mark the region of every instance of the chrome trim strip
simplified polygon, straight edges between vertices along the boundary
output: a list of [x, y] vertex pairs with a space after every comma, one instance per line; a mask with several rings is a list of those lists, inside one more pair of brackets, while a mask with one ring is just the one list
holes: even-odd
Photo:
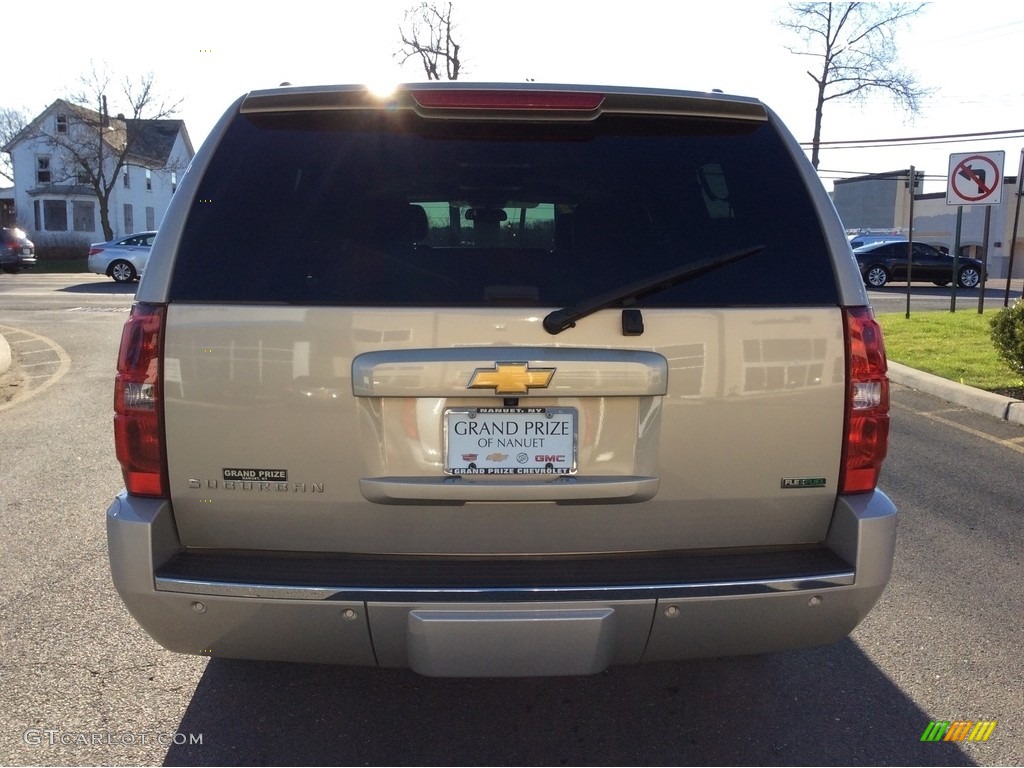
[[484, 601], [504, 602], [538, 600], [625, 599], [679, 599], [718, 596], [749, 596], [797, 591], [814, 591], [849, 586], [855, 584], [855, 572], [851, 570], [790, 579], [643, 585], [556, 587], [439, 588], [343, 586], [295, 586], [247, 583], [235, 583], [155, 577], [155, 589], [160, 592], [243, 598], [356, 601]]

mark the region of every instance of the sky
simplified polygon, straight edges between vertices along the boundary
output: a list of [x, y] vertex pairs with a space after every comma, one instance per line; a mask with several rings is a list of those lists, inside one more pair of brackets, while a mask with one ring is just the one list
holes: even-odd
[[[98, 4], [52, 0], [43, 7], [23, 0], [5, 0], [4, 27], [20, 31], [16, 47], [7, 57], [0, 106], [23, 109], [33, 117], [54, 100], [80, 90], [79, 77], [95, 68], [106, 71], [114, 83], [152, 73], [159, 93], [181, 103], [176, 116], [183, 119], [197, 149], [226, 109], [243, 93], [288, 82], [296, 84], [419, 82], [425, 75], [415, 59], [398, 66], [399, 24], [415, 0], [289, 0], [272, 5], [218, 0], [146, 3], [111, 0]], [[454, 0], [455, 38], [462, 45], [463, 81], [583, 83], [722, 91], [759, 98], [776, 111], [800, 142], [812, 137], [815, 89], [806, 71], [810, 60], [786, 50], [802, 42], [774, 22], [785, 10], [785, 3], [739, 1], [709, 3], [662, 0], [603, 1], [533, 0], [499, 3], [489, 0]], [[980, 1], [944, 0], [932, 3], [896, 35], [901, 61], [932, 94], [925, 98], [916, 117], [898, 109], [884, 93], [861, 103], [830, 102], [825, 107], [822, 141], [854, 141], [1014, 130], [1013, 137], [885, 148], [823, 149], [819, 171], [828, 190], [835, 178], [915, 167], [927, 174], [924, 192], [944, 192], [950, 153], [1005, 151], [1004, 175], [1016, 176], [1024, 143], [1024, 90], [1020, 53], [1024, 48], [1024, 6]], [[119, 111], [115, 91], [108, 95], [111, 113]]]

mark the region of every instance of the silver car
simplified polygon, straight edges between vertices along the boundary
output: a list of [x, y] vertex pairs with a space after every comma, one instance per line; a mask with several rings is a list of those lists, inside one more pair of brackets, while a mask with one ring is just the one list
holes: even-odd
[[142, 274], [148, 261], [151, 247], [157, 234], [154, 230], [132, 234], [112, 241], [91, 244], [88, 259], [89, 271], [111, 277], [117, 282], [125, 283], [137, 280]]
[[888, 435], [888, 388], [883, 341], [838, 217], [801, 148], [770, 109], [757, 100], [712, 93], [527, 84], [436, 83], [404, 86], [385, 98], [358, 86], [283, 88], [249, 93], [234, 104], [200, 151], [172, 202], [122, 337], [115, 391], [115, 442], [127, 486], [106, 511], [113, 580], [127, 608], [152, 637], [172, 651], [212, 656], [410, 668], [427, 676], [590, 675], [615, 664], [761, 652], [834, 642], [846, 636], [879, 600], [891, 573], [897, 510], [877, 485]]

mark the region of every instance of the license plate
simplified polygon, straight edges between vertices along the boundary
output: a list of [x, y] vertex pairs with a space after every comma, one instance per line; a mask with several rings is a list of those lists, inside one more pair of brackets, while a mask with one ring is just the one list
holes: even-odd
[[448, 409], [444, 412], [445, 456], [445, 473], [455, 475], [481, 475], [570, 474], [576, 471], [577, 410], [572, 408], [499, 408]]

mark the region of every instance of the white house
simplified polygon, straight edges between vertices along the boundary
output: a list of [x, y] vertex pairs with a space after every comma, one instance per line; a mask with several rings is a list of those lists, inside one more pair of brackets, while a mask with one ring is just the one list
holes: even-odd
[[[14, 204], [17, 223], [37, 245], [79, 245], [158, 228], [178, 182], [195, 153], [183, 121], [170, 119], [148, 120], [113, 117], [57, 99], [1, 149], [10, 154], [14, 171]], [[105, 195], [108, 202], [104, 223], [102, 200]], [[98, 195], [97, 188], [110, 191]]]

